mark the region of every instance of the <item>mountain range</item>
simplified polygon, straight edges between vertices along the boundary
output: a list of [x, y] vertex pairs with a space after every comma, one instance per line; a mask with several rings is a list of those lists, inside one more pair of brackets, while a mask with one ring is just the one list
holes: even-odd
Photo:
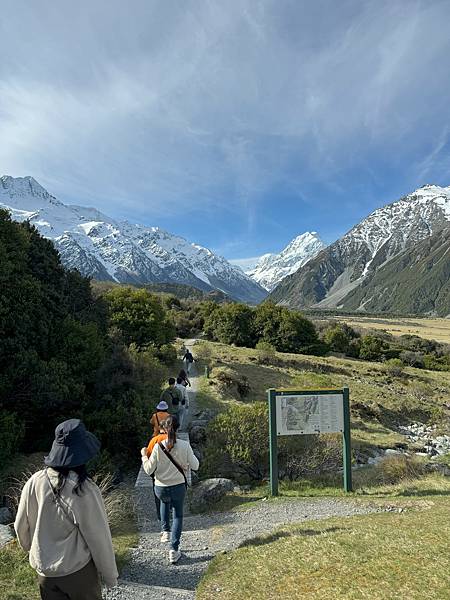
[[27, 220], [38, 228], [42, 235], [52, 240], [59, 252], [63, 263], [70, 268], [76, 268], [84, 275], [99, 280], [136, 284], [159, 283], [173, 283], [190, 285], [204, 291], [219, 290], [236, 300], [251, 303], [259, 303], [267, 294], [266, 290], [242, 271], [208, 249], [156, 227], [149, 227], [113, 219], [93, 208], [64, 204], [50, 194], [32, 177], [15, 178], [3, 175], [0, 179], [0, 206], [8, 210], [14, 220], [21, 221]]
[[320, 252], [294, 273], [283, 279], [270, 295], [270, 300], [296, 308], [330, 308], [357, 311], [394, 312], [413, 313], [422, 312], [444, 316], [450, 315], [449, 292], [449, 269], [450, 259], [447, 230], [450, 226], [450, 187], [441, 187], [434, 185], [427, 185], [393, 203], [376, 210], [342, 237]]
[[246, 272], [250, 276], [268, 291], [273, 290], [281, 281], [285, 277], [295, 272], [323, 249], [325, 245], [316, 232], [305, 232], [294, 239], [278, 254], [266, 254], [262, 256], [254, 268]]

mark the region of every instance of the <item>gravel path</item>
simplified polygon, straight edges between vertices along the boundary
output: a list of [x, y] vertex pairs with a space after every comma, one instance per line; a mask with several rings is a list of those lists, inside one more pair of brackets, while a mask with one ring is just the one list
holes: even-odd
[[[169, 564], [167, 558], [168, 547], [159, 541], [159, 525], [156, 518], [151, 488], [139, 486], [136, 490], [137, 510], [141, 535], [137, 549], [132, 550], [131, 559], [124, 571], [119, 585], [104, 596], [109, 600], [144, 600], [158, 598], [169, 600], [191, 600], [195, 598], [195, 590], [211, 559], [220, 552], [233, 550], [245, 541], [262, 534], [266, 534], [283, 525], [315, 519], [322, 519], [333, 516], [350, 516], [370, 512], [374, 510], [349, 501], [327, 498], [283, 500], [275, 503], [268, 503], [262, 500], [248, 509], [239, 511], [193, 515], [189, 513], [185, 515], [181, 547], [183, 556], [176, 565]], [[190, 416], [196, 414], [195, 393], [198, 381], [193, 368], [190, 392]], [[193, 340], [188, 340], [188, 348], [193, 344]]]

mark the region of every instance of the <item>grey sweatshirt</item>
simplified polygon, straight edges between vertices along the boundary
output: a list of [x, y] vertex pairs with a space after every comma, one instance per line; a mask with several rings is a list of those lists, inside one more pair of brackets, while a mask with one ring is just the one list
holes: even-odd
[[[48, 577], [59, 577], [71, 574], [83, 568], [92, 559], [105, 584], [109, 587], [116, 585], [118, 576], [110, 532], [103, 500], [99, 489], [91, 480], [86, 480], [79, 496], [72, 491], [77, 482], [77, 475], [71, 471], [60, 493], [61, 501], [59, 507], [55, 500], [44, 469], [32, 475], [23, 488], [15, 523], [18, 540], [23, 549], [29, 552], [29, 560], [31, 565], [40, 575]], [[49, 468], [48, 473], [53, 486], [57, 488], [58, 478], [57, 472]]]

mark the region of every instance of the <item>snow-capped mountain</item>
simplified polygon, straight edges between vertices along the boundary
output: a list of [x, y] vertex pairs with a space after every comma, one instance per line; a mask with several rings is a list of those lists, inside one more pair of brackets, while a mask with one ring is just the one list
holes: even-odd
[[[272, 293], [271, 298], [275, 301], [297, 307], [315, 306], [327, 308], [346, 308], [346, 296], [360, 285], [366, 285], [378, 269], [400, 253], [449, 225], [450, 221], [450, 187], [441, 187], [432, 185], [425, 186], [393, 203], [376, 210], [342, 237], [322, 251], [294, 274], [286, 277]], [[359, 310], [364, 310], [364, 306], [358, 306]]]
[[51, 195], [31, 177], [17, 178], [2, 176], [0, 180], [0, 206], [10, 211], [13, 219], [20, 221], [28, 220], [37, 227], [41, 234], [52, 240], [59, 251], [63, 262], [68, 267], [78, 269], [82, 274], [96, 279], [139, 284], [158, 282], [172, 282], [188, 284], [203, 290], [217, 289], [238, 300], [256, 303], [265, 297], [266, 291], [238, 268], [208, 249], [158, 228], [117, 221], [93, 208], [64, 204]]
[[323, 249], [325, 245], [316, 232], [307, 232], [298, 236], [293, 240], [278, 254], [266, 254], [261, 257], [255, 267], [251, 270], [246, 272], [263, 287], [269, 291], [273, 290], [281, 281], [285, 277], [295, 272]]

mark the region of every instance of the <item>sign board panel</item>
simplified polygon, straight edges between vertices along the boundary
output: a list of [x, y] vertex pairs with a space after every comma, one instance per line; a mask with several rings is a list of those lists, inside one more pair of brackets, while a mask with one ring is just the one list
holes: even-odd
[[328, 394], [318, 394], [304, 395], [276, 395], [276, 417], [277, 435], [293, 435], [344, 432], [344, 399], [342, 393]]

